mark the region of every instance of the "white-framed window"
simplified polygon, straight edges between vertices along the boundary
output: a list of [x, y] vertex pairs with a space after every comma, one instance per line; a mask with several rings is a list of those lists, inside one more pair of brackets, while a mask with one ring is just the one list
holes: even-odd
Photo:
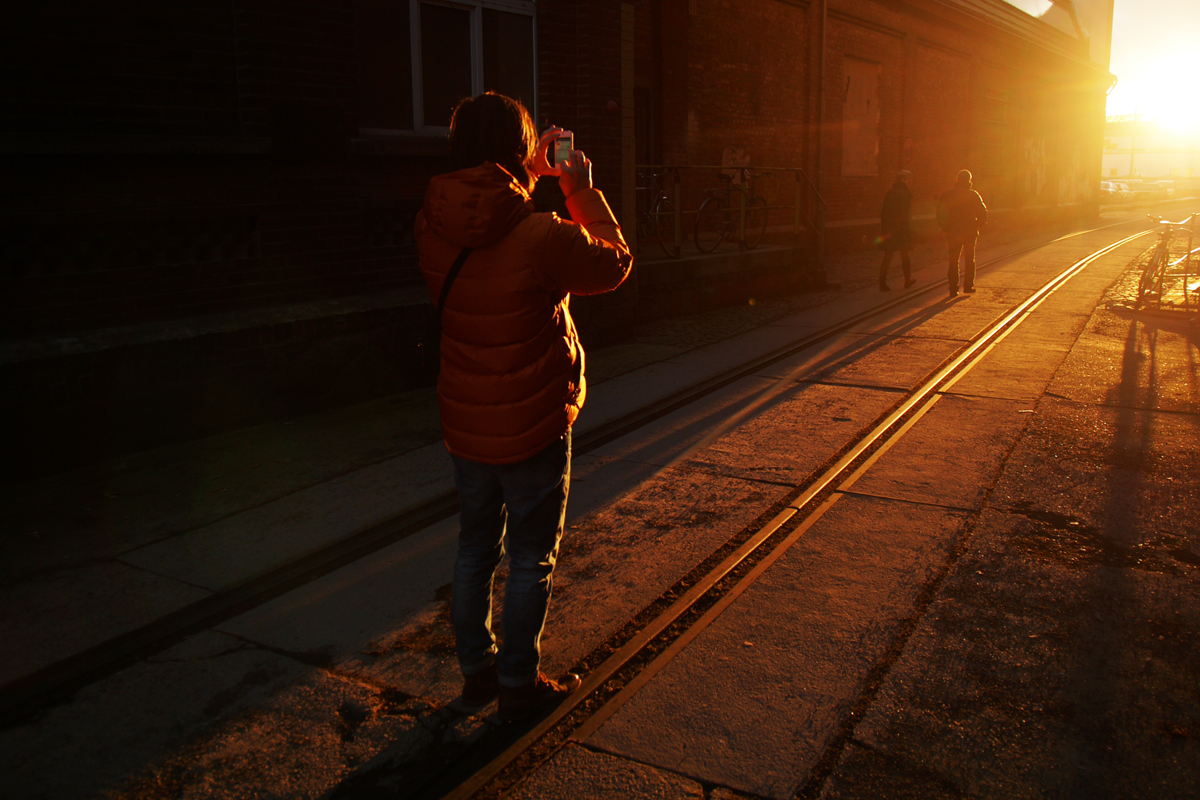
[[536, 33], [534, 0], [356, 0], [360, 46], [361, 125], [365, 133], [409, 132], [438, 135], [447, 131], [451, 111], [460, 99], [492, 90], [520, 99], [536, 116]]

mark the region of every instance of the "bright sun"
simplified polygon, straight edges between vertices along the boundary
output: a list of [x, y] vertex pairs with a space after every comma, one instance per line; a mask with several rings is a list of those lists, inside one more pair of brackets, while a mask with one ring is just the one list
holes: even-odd
[[1155, 120], [1170, 133], [1200, 138], [1200, 105], [1195, 102], [1192, 89], [1200, 72], [1200, 53], [1195, 48], [1177, 47], [1147, 59], [1138, 65], [1138, 69], [1127, 76], [1120, 76], [1117, 91], [1123, 90], [1124, 105], [1134, 105], [1139, 113]]

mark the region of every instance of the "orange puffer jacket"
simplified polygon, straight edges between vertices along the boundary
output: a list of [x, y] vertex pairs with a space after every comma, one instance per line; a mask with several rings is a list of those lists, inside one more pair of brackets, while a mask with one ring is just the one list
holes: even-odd
[[583, 353], [568, 308], [570, 294], [598, 294], [617, 288], [629, 273], [633, 259], [602, 193], [594, 189], [580, 190], [566, 200], [573, 222], [551, 213], [535, 213], [529, 195], [502, 167], [488, 164], [432, 178], [414, 227], [422, 273], [435, 304], [450, 267], [464, 246], [474, 247], [450, 289], [442, 317], [441, 367], [437, 385], [445, 446], [456, 456], [482, 463], [514, 463], [532, 457], [566, 432], [575, 420], [584, 401]]

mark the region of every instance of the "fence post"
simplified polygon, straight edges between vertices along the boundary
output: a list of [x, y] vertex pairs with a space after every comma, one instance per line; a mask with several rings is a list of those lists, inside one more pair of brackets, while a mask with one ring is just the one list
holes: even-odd
[[747, 168], [741, 168], [741, 175], [742, 179], [740, 188], [739, 199], [739, 203], [740, 207], [739, 216], [738, 236], [739, 250], [743, 251], [746, 250], [745, 241], [745, 221], [748, 189], [747, 185], [749, 180]]
[[817, 239], [817, 253], [816, 276], [822, 285], [826, 283], [827, 279], [825, 272], [825, 214], [826, 208], [823, 201], [818, 194], [818, 200], [817, 207], [819, 214], [817, 231], [816, 235]]
[[674, 255], [678, 259], [681, 255], [682, 234], [681, 207], [681, 192], [679, 174], [677, 169], [671, 169], [674, 201], [673, 207]]
[[801, 217], [802, 189], [800, 181], [800, 174], [798, 170], [793, 172], [794, 180], [794, 248], [799, 249], [801, 236]]

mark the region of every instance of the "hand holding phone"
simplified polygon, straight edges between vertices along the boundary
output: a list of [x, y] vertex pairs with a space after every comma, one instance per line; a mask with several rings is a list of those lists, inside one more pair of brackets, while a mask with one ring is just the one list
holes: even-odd
[[[533, 160], [533, 170], [537, 176], [556, 176], [559, 180], [559, 185], [565, 197], [569, 197], [579, 190], [592, 188], [591, 162], [582, 151], [575, 150], [573, 132], [552, 125], [540, 134], [537, 153]], [[573, 161], [571, 153], [575, 153]]]
[[569, 161], [569, 155], [574, 146], [573, 132], [569, 131], [560, 131], [555, 141], [553, 151], [554, 152], [552, 166], [557, 167]]
[[561, 134], [566, 133], [563, 129], [557, 126], [550, 126], [540, 134], [536, 152], [532, 160], [532, 168], [535, 176], [560, 176], [561, 168], [556, 165], [556, 151], [557, 143]]

